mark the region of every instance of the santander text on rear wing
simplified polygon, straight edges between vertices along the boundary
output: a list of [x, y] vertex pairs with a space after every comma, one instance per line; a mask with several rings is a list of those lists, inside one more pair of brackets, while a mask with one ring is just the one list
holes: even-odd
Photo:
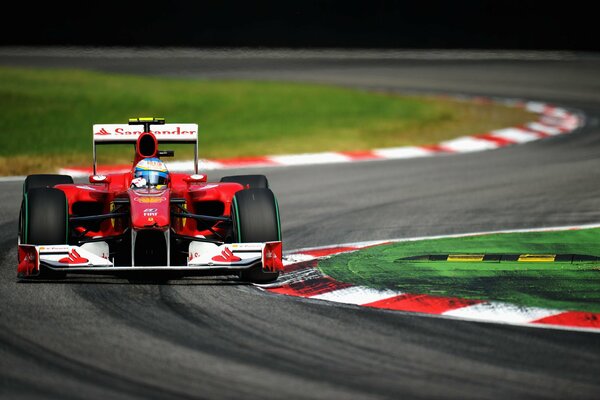
[[134, 143], [145, 133], [151, 132], [155, 138], [157, 143], [188, 143], [194, 145], [194, 171], [198, 174], [198, 124], [192, 123], [172, 123], [166, 124], [164, 118], [134, 118], [130, 119], [128, 124], [93, 124], [93, 173], [96, 174], [97, 166], [97, 145]]
[[[117, 124], [93, 124], [93, 137], [94, 143], [135, 143], [140, 135], [146, 131], [141, 125]], [[179, 142], [196, 143], [198, 139], [198, 124], [185, 124], [171, 123], [169, 124], [149, 124], [150, 128], [149, 132], [153, 133], [159, 142]]]

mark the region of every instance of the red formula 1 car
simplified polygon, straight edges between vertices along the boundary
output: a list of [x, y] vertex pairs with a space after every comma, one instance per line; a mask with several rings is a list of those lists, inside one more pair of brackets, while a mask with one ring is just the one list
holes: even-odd
[[[239, 175], [223, 177], [219, 182], [207, 182], [207, 176], [198, 172], [198, 124], [166, 124], [161, 118], [134, 118], [127, 124], [102, 124], [93, 126], [93, 173], [86, 184], [78, 184], [68, 175], [42, 174], [30, 175], [25, 179], [19, 222], [18, 249], [18, 278], [62, 278], [72, 273], [175, 277], [211, 274], [238, 274], [243, 280], [259, 283], [274, 281], [283, 268], [280, 220], [277, 201], [264, 175]], [[131, 143], [135, 151], [131, 172], [97, 175], [97, 145]], [[175, 153], [158, 147], [168, 143], [194, 145], [194, 173], [170, 173], [162, 159]]]

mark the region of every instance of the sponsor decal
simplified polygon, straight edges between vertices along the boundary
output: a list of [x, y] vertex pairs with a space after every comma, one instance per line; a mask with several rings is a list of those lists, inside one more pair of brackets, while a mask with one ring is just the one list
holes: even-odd
[[85, 190], [95, 191], [97, 190], [96, 188], [91, 186], [77, 185], [76, 187], [80, 189]]
[[19, 263], [18, 265], [17, 272], [18, 276], [28, 276], [39, 270], [38, 267], [37, 253], [34, 246], [20, 245], [18, 248], [18, 259]]
[[270, 242], [265, 244], [263, 251], [263, 269], [268, 271], [272, 271], [283, 270], [282, 255], [282, 247], [281, 242]]
[[214, 184], [213, 184], [209, 184], [198, 188], [197, 190], [205, 190], [215, 188], [219, 186]]
[[213, 255], [219, 253], [219, 248], [216, 244], [203, 242], [192, 242], [189, 247], [188, 256], [190, 261], [196, 258], [202, 257], [203, 255], [208, 254]]
[[262, 246], [263, 247], [261, 243], [234, 243], [230, 245], [232, 249], [237, 250], [249, 251], [250, 250], [258, 251], [262, 250]]
[[115, 135], [134, 136], [140, 135], [144, 132], [140, 131], [131, 131], [125, 130], [122, 128], [116, 128], [113, 134]]
[[214, 261], [219, 262], [223, 262], [228, 263], [241, 261], [241, 258], [237, 257], [233, 253], [230, 249], [226, 247], [222, 252], [221, 254], [216, 256], [211, 259]]
[[[139, 130], [127, 130], [126, 128], [120, 127], [115, 128], [114, 131], [110, 132], [103, 127], [93, 135], [100, 136], [112, 135], [117, 136], [140, 136], [143, 132]], [[172, 130], [150, 130], [156, 136], [192, 136], [196, 135], [197, 131], [193, 130], [182, 130], [180, 126], [178, 126]]]
[[137, 164], [136, 169], [149, 170], [156, 171], [167, 172], [167, 169], [165, 164], [161, 161], [157, 159], [145, 159], [143, 160], [142, 160]]
[[74, 249], [72, 249], [68, 256], [63, 258], [59, 260], [60, 263], [69, 264], [84, 264], [89, 262], [89, 260], [85, 258], [80, 256], [78, 252]]
[[147, 182], [146, 179], [139, 177], [138, 178], [134, 178], [131, 183], [131, 187], [141, 188], [145, 187]]
[[66, 253], [70, 250], [68, 245], [59, 245], [57, 246], [43, 246], [39, 247], [39, 252], [42, 253]]
[[175, 130], [169, 131], [171, 130], [152, 130], [152, 133], [157, 136], [170, 135], [195, 135], [197, 131], [191, 130], [183, 130], [178, 126]]
[[165, 201], [166, 201], [166, 197], [136, 197], [135, 196], [134, 201], [141, 203], [159, 203]]
[[106, 128], [101, 128], [99, 131], [94, 133], [94, 135], [102, 136], [105, 135], [110, 135], [112, 134], [105, 129]]
[[278, 257], [278, 255], [270, 250], [266, 250], [265, 254], [265, 258], [266, 260], [270, 260], [277, 259]]
[[20, 259], [21, 262], [33, 263], [36, 262], [37, 258], [35, 251], [31, 251], [31, 249], [25, 249], [23, 252], [24, 255], [18, 254], [21, 256]]
[[144, 216], [149, 217], [157, 216], [158, 212], [158, 209], [156, 208], [146, 208], [145, 210], [144, 208], [143, 214]]

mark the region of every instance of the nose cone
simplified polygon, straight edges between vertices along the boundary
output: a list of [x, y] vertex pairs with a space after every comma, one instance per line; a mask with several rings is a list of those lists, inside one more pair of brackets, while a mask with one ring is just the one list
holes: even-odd
[[139, 190], [129, 189], [131, 216], [132, 229], [165, 228], [170, 225], [170, 194], [168, 190], [158, 190], [149, 188]]

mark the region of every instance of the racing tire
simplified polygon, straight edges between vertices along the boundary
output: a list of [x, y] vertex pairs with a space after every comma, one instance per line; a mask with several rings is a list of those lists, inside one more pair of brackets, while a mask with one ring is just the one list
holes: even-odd
[[63, 244], [67, 244], [68, 212], [67, 200], [65, 194], [61, 190], [52, 188], [35, 188], [29, 190], [24, 197], [22, 242], [26, 244], [42, 245]]
[[25, 232], [23, 228], [23, 220], [24, 216], [23, 211], [26, 195], [31, 189], [42, 188], [51, 188], [59, 184], [73, 184], [74, 182], [72, 177], [68, 175], [54, 174], [31, 174], [25, 178], [23, 186], [23, 200], [21, 204], [19, 219], [19, 227], [18, 244], [22, 243], [24, 239], [22, 233]]
[[30, 190], [35, 188], [52, 187], [59, 184], [73, 184], [74, 182], [72, 177], [68, 175], [52, 174], [35, 174], [31, 175], [28, 175], [24, 181], [23, 192], [26, 193]]
[[[255, 188], [253, 189], [241, 190], [234, 195], [232, 203], [233, 237], [235, 242], [240, 243], [281, 241], [281, 233], [279, 212], [276, 198], [271, 190], [267, 188]], [[279, 275], [279, 271], [273, 272], [267, 271], [263, 271], [261, 264], [250, 269], [241, 271], [240, 276], [242, 280], [254, 283], [266, 283], [271, 282], [277, 279]]]
[[[24, 244], [43, 245], [68, 244], [68, 206], [65, 194], [59, 189], [43, 187], [36, 188], [31, 188], [24, 196], [20, 213], [19, 242]], [[40, 278], [64, 278], [67, 273], [60, 271], [47, 271], [41, 270]]]
[[234, 182], [243, 185], [245, 189], [250, 188], [250, 189], [257, 188], [269, 188], [268, 180], [265, 175], [234, 175], [232, 176], [226, 176], [221, 178], [220, 182]]

